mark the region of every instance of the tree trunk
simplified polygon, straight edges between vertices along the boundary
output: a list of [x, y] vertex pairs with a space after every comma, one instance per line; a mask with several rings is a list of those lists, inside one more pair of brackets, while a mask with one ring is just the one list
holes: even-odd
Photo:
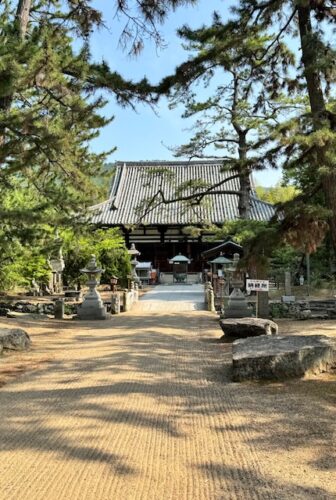
[[[308, 0], [298, 3], [298, 16], [302, 55], [302, 59], [309, 97], [311, 110], [313, 117], [315, 131], [329, 126], [330, 129], [334, 129], [335, 118], [331, 120], [332, 117], [327, 110], [322, 87], [321, 77], [318, 69], [316, 68], [315, 63], [318, 59], [318, 55], [316, 52], [316, 43], [314, 43], [313, 31], [311, 21], [311, 12]], [[321, 182], [327, 208], [330, 210], [329, 224], [332, 244], [335, 252], [336, 249], [336, 165], [326, 158], [325, 152], [322, 146], [318, 156], [322, 165], [327, 166], [327, 171], [321, 175]]]
[[242, 163], [242, 167], [240, 169], [239, 174], [240, 190], [238, 206], [239, 211], [239, 215], [241, 219], [248, 219], [250, 211], [250, 199], [251, 187], [250, 174], [249, 170], [244, 166], [247, 156], [246, 131], [240, 131], [239, 134], [239, 158]]
[[18, 27], [19, 33], [22, 39], [26, 38], [25, 37], [28, 25], [31, 6], [31, 1], [33, 0], [19, 0], [16, 15], [16, 20], [18, 23]]
[[[31, 8], [31, 4], [32, 0], [19, 0], [18, 3], [15, 20], [17, 31], [18, 36], [23, 40], [25, 37], [28, 25], [30, 12]], [[13, 99], [13, 95], [9, 94], [0, 98], [0, 110], [5, 112], [9, 110], [11, 106]], [[0, 126], [0, 145], [4, 144], [5, 138], [5, 133], [4, 129]]]

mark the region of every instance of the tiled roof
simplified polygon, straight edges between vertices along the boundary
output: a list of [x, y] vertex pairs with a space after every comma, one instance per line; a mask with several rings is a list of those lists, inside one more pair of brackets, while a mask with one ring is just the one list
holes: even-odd
[[[230, 194], [223, 194], [206, 197], [201, 205], [192, 207], [186, 206], [185, 202], [176, 202], [169, 204], [162, 204], [149, 211], [143, 217], [143, 209], [139, 210], [144, 201], [152, 197], [161, 187], [167, 200], [176, 196], [176, 188], [183, 183], [198, 180], [210, 185], [216, 184], [225, 178], [232, 176], [232, 172], [223, 172], [221, 162], [215, 161], [167, 162], [152, 162], [119, 162], [115, 164], [110, 196], [108, 200], [91, 208], [94, 212], [92, 222], [101, 225], [134, 225], [139, 223], [149, 225], [189, 225], [208, 222], [220, 224], [227, 220], [232, 220], [238, 218], [238, 195]], [[251, 203], [250, 218], [256, 220], [269, 220], [274, 214], [274, 209], [272, 205], [261, 201], [255, 196], [251, 196]], [[230, 180], [221, 187], [231, 191], [239, 190], [239, 182], [237, 178]], [[187, 188], [182, 195], [191, 193]]]

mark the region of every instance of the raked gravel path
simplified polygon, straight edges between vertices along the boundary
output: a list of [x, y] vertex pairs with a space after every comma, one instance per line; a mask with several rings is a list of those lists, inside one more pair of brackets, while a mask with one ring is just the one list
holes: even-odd
[[[203, 299], [200, 287], [158, 287], [144, 297], [133, 311], [102, 322], [41, 321], [21, 323], [32, 335], [34, 348], [30, 353], [4, 358], [0, 363], [3, 375], [9, 374], [9, 382], [0, 388], [0, 500], [174, 500], [329, 499], [336, 498], [332, 452], [332, 395], [319, 387], [312, 401], [303, 382], [288, 384], [235, 384], [230, 381], [230, 345], [216, 342], [221, 335], [214, 314], [199, 310]], [[10, 378], [10, 367], [23, 371], [19, 377]], [[322, 418], [324, 427], [319, 430], [315, 422]], [[5, 326], [9, 320], [2, 319], [0, 324]]]

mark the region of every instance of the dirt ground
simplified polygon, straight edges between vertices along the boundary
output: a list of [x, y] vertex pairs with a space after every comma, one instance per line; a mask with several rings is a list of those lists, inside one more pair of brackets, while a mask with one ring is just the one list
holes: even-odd
[[[283, 383], [232, 383], [230, 375], [231, 344], [217, 342], [221, 335], [215, 315], [202, 311], [155, 314], [136, 310], [99, 322], [0, 319], [0, 327], [22, 326], [31, 335], [33, 346], [30, 352], [3, 356], [0, 360], [0, 469], [0, 500], [85, 500], [169, 499], [173, 500], [236, 499], [336, 499], [336, 458], [335, 454], [336, 404], [336, 375], [331, 373]], [[336, 338], [335, 321], [294, 322], [279, 320], [280, 334], [325, 334]]]

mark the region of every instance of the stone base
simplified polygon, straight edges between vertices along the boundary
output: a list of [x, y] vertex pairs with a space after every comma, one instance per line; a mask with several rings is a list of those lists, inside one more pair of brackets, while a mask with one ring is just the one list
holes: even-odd
[[248, 317], [246, 318], [228, 319], [224, 319], [220, 321], [220, 325], [223, 331], [225, 336], [238, 337], [243, 338], [255, 336], [266, 335], [276, 335], [278, 332], [278, 325], [274, 322], [270, 320], [266, 319], [258, 318], [252, 318]]
[[107, 319], [107, 312], [105, 306], [100, 303], [89, 303], [83, 302], [78, 308], [77, 315], [78, 319], [83, 320], [103, 320]]
[[250, 317], [252, 313], [247, 304], [246, 298], [242, 292], [242, 291], [238, 289], [234, 289], [229, 298], [227, 308], [225, 308], [224, 314], [225, 318], [241, 318]]
[[318, 373], [330, 370], [331, 367], [336, 364], [336, 345], [334, 341], [327, 336], [319, 335], [311, 336], [290, 336], [286, 337], [270, 336], [263, 336], [237, 340], [233, 344], [232, 348], [233, 360], [233, 381], [256, 380], [260, 379], [279, 380], [293, 378], [300, 378], [309, 373]]
[[12, 329], [0, 328], [0, 354], [3, 349], [13, 350], [18, 351], [26, 350], [30, 347], [31, 343], [30, 337], [24, 330], [20, 329]]

